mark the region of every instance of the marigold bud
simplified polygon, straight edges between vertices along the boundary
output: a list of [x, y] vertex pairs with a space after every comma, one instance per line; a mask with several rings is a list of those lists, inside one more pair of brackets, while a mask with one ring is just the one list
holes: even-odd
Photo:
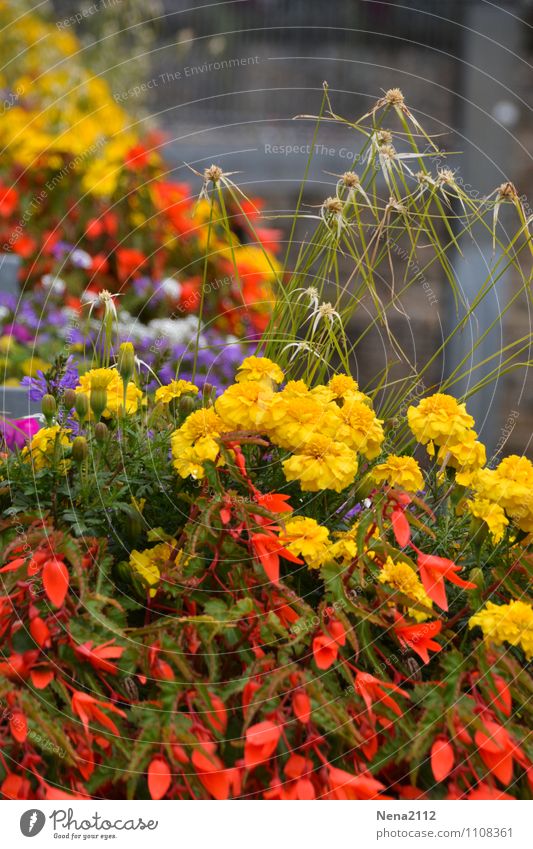
[[89, 410], [89, 401], [88, 396], [84, 393], [77, 393], [75, 403], [75, 409], [79, 419], [83, 421], [87, 418]]
[[185, 418], [196, 409], [195, 399], [190, 396], [185, 395], [179, 398], [178, 407], [179, 413], [181, 417]]
[[96, 388], [92, 387], [90, 394], [90, 405], [96, 421], [98, 421], [106, 408], [107, 404], [107, 389], [103, 388]]
[[207, 382], [203, 384], [202, 393], [204, 406], [211, 406], [215, 398], [216, 388], [211, 384]]
[[107, 425], [103, 422], [98, 422], [95, 426], [94, 431], [94, 435], [97, 443], [102, 444], [105, 442], [109, 432]]
[[77, 436], [74, 440], [72, 444], [72, 458], [76, 463], [80, 464], [87, 458], [88, 452], [88, 446], [86, 438], [82, 436]]
[[48, 424], [50, 424], [54, 418], [57, 412], [57, 406], [55, 398], [50, 394], [45, 394], [42, 399], [41, 405], [42, 409], [42, 412], [46, 419]]
[[62, 402], [65, 409], [70, 410], [75, 406], [77, 395], [74, 389], [69, 388], [64, 391], [62, 398]]
[[133, 344], [130, 342], [125, 342], [120, 345], [118, 357], [118, 371], [126, 387], [132, 378], [135, 370], [135, 353]]

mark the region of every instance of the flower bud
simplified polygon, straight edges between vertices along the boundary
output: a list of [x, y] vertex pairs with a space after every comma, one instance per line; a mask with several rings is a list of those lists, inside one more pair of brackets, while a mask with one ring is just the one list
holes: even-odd
[[134, 542], [141, 536], [144, 525], [142, 516], [138, 510], [133, 508], [127, 512], [125, 521], [127, 534], [130, 541]]
[[48, 424], [50, 425], [54, 418], [57, 412], [57, 406], [55, 398], [50, 394], [45, 394], [42, 399], [41, 406], [42, 408], [42, 412], [45, 417]]
[[477, 547], [480, 548], [487, 536], [489, 529], [485, 521], [478, 517], [472, 516], [470, 523], [470, 536]]
[[210, 383], [206, 382], [203, 386], [202, 391], [204, 406], [211, 406], [214, 401], [216, 392], [216, 388]]
[[105, 442], [109, 432], [107, 425], [103, 422], [99, 422], [95, 425], [94, 432], [95, 439], [98, 444], [102, 444]]
[[476, 585], [476, 589], [469, 590], [469, 600], [472, 607], [476, 609], [483, 605], [483, 592], [485, 588], [485, 579], [483, 571], [480, 567], [474, 567], [469, 572], [468, 579]]
[[84, 393], [77, 393], [75, 403], [75, 409], [77, 414], [80, 421], [84, 421], [87, 417], [89, 412], [89, 401], [88, 396]]
[[180, 417], [185, 418], [196, 409], [196, 404], [194, 398], [188, 395], [184, 395], [179, 398], [178, 408]]
[[77, 436], [74, 440], [72, 444], [72, 458], [77, 464], [81, 464], [87, 458], [88, 454], [88, 446], [86, 438], [82, 436]]
[[484, 574], [482, 569], [478, 567], [475, 567], [470, 570], [468, 578], [471, 582], [475, 583], [478, 589], [482, 591], [485, 586], [485, 581]]
[[118, 357], [118, 370], [126, 388], [134, 374], [135, 366], [135, 353], [133, 344], [130, 342], [125, 342], [120, 345]]
[[96, 421], [98, 421], [106, 408], [107, 404], [107, 389], [102, 387], [94, 388], [93, 386], [90, 393], [90, 406]]
[[62, 398], [63, 405], [66, 410], [70, 410], [74, 407], [76, 402], [77, 394], [74, 389], [69, 388], [64, 391]]

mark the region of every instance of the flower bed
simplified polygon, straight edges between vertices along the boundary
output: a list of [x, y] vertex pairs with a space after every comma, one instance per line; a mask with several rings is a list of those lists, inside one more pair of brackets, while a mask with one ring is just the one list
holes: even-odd
[[80, 296], [95, 298], [102, 289], [120, 294], [124, 307], [143, 322], [172, 315], [179, 318], [202, 311], [202, 320], [217, 324], [218, 330], [242, 335], [261, 332], [268, 321], [278, 267], [272, 252], [277, 249], [280, 232], [259, 224], [260, 201], [228, 197], [225, 218], [212, 218], [209, 253], [204, 245], [211, 204], [191, 191], [189, 183], [167, 166], [160, 150], [164, 145], [162, 134], [152, 133], [140, 139], [135, 122], [115, 101], [105, 80], [90, 73], [79, 60], [82, 48], [72, 32], [62, 32], [33, 13], [19, 16], [16, 3], [6, 2], [0, 10], [5, 52], [12, 57], [0, 78], [5, 97], [0, 116], [0, 141], [3, 150], [0, 172], [0, 251], [22, 257], [21, 282], [24, 288], [63, 288], [76, 305]]
[[529, 794], [532, 749], [528, 737], [530, 680], [523, 663], [533, 655], [533, 612], [526, 602], [533, 521], [533, 465], [524, 458], [509, 457], [490, 470], [465, 406], [448, 395], [435, 394], [408, 408], [407, 424], [430, 458], [424, 470], [414, 458], [386, 450], [387, 427], [351, 377], [337, 373], [324, 385], [285, 380], [281, 368], [267, 358], [247, 357], [237, 370], [236, 382], [220, 394], [180, 379], [146, 395], [137, 387], [132, 346], [120, 349], [117, 367], [89, 369], [72, 389], [42, 399], [47, 422], [24, 449], [4, 460], [2, 526], [4, 603], [1, 620], [5, 659], [1, 664], [3, 794], [12, 798], [82, 798], [87, 797], [330, 799], [408, 798], [512, 798]]

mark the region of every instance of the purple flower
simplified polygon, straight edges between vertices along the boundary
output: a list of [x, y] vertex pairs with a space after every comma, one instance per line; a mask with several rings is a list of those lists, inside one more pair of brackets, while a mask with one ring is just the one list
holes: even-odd
[[4, 336], [12, 336], [17, 341], [21, 343], [27, 342], [33, 339], [33, 335], [25, 326], [15, 323], [4, 326], [3, 333]]
[[63, 241], [57, 241], [52, 250], [53, 256], [57, 259], [61, 259], [73, 250], [74, 245]]
[[70, 355], [65, 365], [65, 369], [63, 374], [59, 379], [55, 378], [47, 382], [43, 372], [38, 369], [36, 377], [24, 377], [21, 381], [21, 386], [29, 388], [29, 396], [32, 401], [39, 402], [45, 394], [50, 393], [56, 396], [62, 395], [65, 390], [71, 388], [75, 388], [79, 382], [79, 377], [77, 368], [73, 363], [73, 357]]
[[8, 449], [12, 451], [16, 448], [21, 449], [33, 436], [41, 427], [39, 420], [35, 417], [27, 417], [19, 419], [13, 420], [4, 419], [0, 419], [0, 435], [3, 439]]

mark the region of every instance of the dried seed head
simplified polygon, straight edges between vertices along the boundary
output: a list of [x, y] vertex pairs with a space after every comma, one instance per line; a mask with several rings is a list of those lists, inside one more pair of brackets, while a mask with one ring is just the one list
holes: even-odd
[[381, 146], [379, 152], [380, 156], [384, 157], [391, 160], [396, 158], [396, 151], [393, 145], [390, 144]]
[[451, 169], [447, 168], [443, 168], [438, 171], [437, 179], [440, 185], [447, 184], [451, 185], [455, 184], [455, 177], [454, 173]]
[[211, 182], [216, 185], [220, 180], [223, 175], [223, 170], [218, 166], [214, 164], [204, 170], [204, 180], [206, 183]]
[[512, 182], [508, 181], [500, 185], [498, 192], [499, 198], [514, 201], [518, 198], [518, 194], [516, 188]]
[[394, 106], [400, 106], [400, 107], [404, 105], [404, 97], [402, 91], [398, 88], [393, 88], [386, 91], [383, 99], [387, 105]]
[[391, 132], [387, 130], [381, 130], [376, 133], [376, 141], [378, 146], [391, 145], [393, 137]]
[[422, 171], [418, 171], [415, 176], [417, 180], [420, 184], [432, 184], [433, 182], [433, 178], [428, 174]]
[[323, 203], [322, 207], [324, 212], [333, 214], [338, 215], [342, 213], [343, 209], [343, 202], [339, 198], [335, 197], [328, 197]]
[[348, 171], [343, 174], [341, 179], [344, 186], [349, 188], [353, 188], [359, 185], [360, 181], [359, 176], [355, 173], [351, 171]]
[[321, 318], [328, 318], [331, 320], [335, 317], [337, 313], [330, 302], [323, 302], [318, 308], [318, 312]]
[[394, 210], [399, 213], [405, 213], [406, 209], [404, 205], [399, 202], [395, 197], [391, 196], [387, 205], [389, 208]]

